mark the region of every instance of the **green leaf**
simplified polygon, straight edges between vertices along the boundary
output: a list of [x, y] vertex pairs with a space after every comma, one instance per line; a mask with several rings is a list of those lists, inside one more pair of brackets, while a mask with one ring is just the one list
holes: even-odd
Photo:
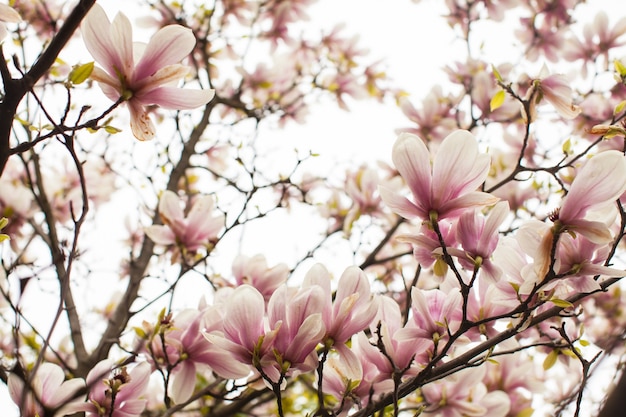
[[616, 115], [620, 113], [624, 110], [624, 108], [626, 105], [626, 100], [622, 101], [615, 107], [613, 114]]
[[570, 155], [571, 153], [571, 149], [572, 145], [571, 143], [571, 139], [568, 138], [563, 144], [562, 149], [563, 153], [566, 155]]
[[545, 370], [549, 370], [556, 362], [558, 358], [559, 352], [556, 348], [548, 354], [543, 363], [543, 369]]
[[496, 65], [492, 65], [492, 71], [497, 81], [502, 83], [503, 81], [503, 77], [502, 79], [501, 75], [495, 66]]
[[615, 69], [620, 76], [621, 77], [626, 77], [626, 67], [621, 61], [616, 59], [615, 61], [614, 59], [614, 65]]
[[114, 126], [110, 126], [106, 125], [108, 126], [104, 126], [104, 130], [108, 133], [111, 134], [115, 134], [120, 132], [123, 130], [113, 127]]
[[68, 77], [69, 80], [72, 84], [77, 85], [82, 83], [88, 79], [92, 72], [94, 68], [94, 62], [90, 62], [82, 65], [74, 66]]
[[554, 298], [549, 301], [552, 303], [556, 306], [563, 308], [568, 308], [573, 307], [573, 304], [568, 301]]
[[493, 96], [490, 102], [490, 110], [493, 111], [500, 107], [503, 104], [506, 97], [506, 94], [504, 90], [500, 90]]

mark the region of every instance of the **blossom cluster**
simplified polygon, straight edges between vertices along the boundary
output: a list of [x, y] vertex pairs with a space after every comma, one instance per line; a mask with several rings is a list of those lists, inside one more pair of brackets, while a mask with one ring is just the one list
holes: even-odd
[[[369, 61], [368, 52], [346, 26], [319, 31], [307, 23], [312, 0], [145, 2], [146, 11], [135, 25], [122, 10], [110, 20], [106, 3], [84, 0], [75, 5], [52, 0], [32, 2], [16, 0], [0, 6], [0, 114], [10, 119], [0, 121], [0, 373], [12, 402], [23, 416], [73, 415], [131, 417], [146, 415], [211, 415], [345, 416], [392, 415], [527, 417], [548, 406], [557, 415], [596, 406], [587, 392], [601, 354], [609, 362], [624, 354], [624, 237], [626, 233], [626, 60], [626, 21], [600, 12], [590, 20], [577, 15], [581, 1], [447, 1], [439, 23], [449, 26], [467, 53], [441, 69], [449, 84], [433, 86], [420, 102], [389, 82], [380, 61]], [[316, 152], [297, 149], [289, 162], [265, 134], [272, 127], [304, 122], [317, 101], [348, 111], [353, 100], [367, 98], [384, 103], [392, 97], [407, 120], [378, 163], [350, 161], [319, 172]], [[481, 25], [510, 24], [521, 53], [517, 65], [484, 54]], [[151, 32], [145, 43], [134, 40], [144, 32]]]

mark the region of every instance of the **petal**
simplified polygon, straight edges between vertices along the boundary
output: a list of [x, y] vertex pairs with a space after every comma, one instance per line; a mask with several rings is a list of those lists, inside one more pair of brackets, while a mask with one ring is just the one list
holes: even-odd
[[165, 190], [162, 195], [159, 202], [158, 210], [161, 217], [166, 224], [171, 222], [180, 221], [184, 219], [184, 213], [182, 209], [180, 204], [180, 200], [177, 194], [170, 190]]
[[160, 86], [165, 85], [172, 84], [185, 77], [189, 72], [189, 67], [178, 64], [172, 64], [159, 69], [153, 74], [150, 75], [137, 81], [133, 86], [136, 92], [140, 93], [136, 95], [146, 94]]
[[417, 217], [424, 219], [428, 218], [428, 213], [424, 207], [415, 204], [399, 194], [394, 190], [383, 186], [379, 186], [379, 191], [381, 198], [387, 207], [397, 214], [405, 218], [410, 219]]
[[468, 192], [475, 191], [485, 180], [489, 171], [490, 160], [488, 155], [478, 153], [478, 145], [475, 138], [469, 131], [457, 130], [446, 137], [440, 145], [433, 163], [433, 177], [432, 182], [433, 206], [438, 208], [450, 200], [458, 197]]
[[247, 285], [242, 285], [236, 289], [231, 295], [229, 302], [226, 306], [224, 325], [224, 331], [227, 338], [234, 342], [240, 344], [252, 352], [259, 339], [264, 333], [263, 322], [265, 310], [265, 303], [263, 297], [258, 290], [251, 286]]
[[592, 242], [598, 244], [607, 244], [613, 240], [613, 237], [608, 227], [604, 223], [596, 221], [591, 221], [580, 219], [572, 220], [568, 225], [568, 229], [581, 234], [582, 235]]
[[170, 245], [176, 243], [176, 236], [169, 227], [160, 225], [153, 225], [144, 229], [145, 234], [155, 243], [159, 245]]
[[140, 95], [136, 98], [145, 104], [156, 104], [164, 108], [172, 110], [178, 110], [193, 109], [204, 105], [212, 100], [215, 95], [215, 90], [184, 89], [173, 87], [160, 87]]
[[145, 50], [141, 59], [136, 66], [133, 81], [137, 81], [154, 74], [160, 69], [168, 65], [174, 64], [179, 62], [191, 52], [195, 46], [196, 40], [191, 29], [178, 25], [170, 25], [159, 30], [150, 40]]
[[587, 161], [575, 178], [559, 212], [559, 219], [565, 224], [569, 224], [574, 219], [583, 217], [589, 209], [603, 206], [616, 200], [626, 189], [626, 159], [623, 154], [617, 151], [609, 150], [596, 155]]
[[289, 360], [294, 364], [301, 364], [313, 350], [321, 340], [325, 332], [325, 328], [320, 313], [309, 315], [300, 326], [295, 336], [284, 353], [287, 360]]
[[129, 79], [133, 71], [134, 67], [133, 49], [132, 30], [132, 26], [128, 18], [123, 13], [118, 13], [113, 20], [111, 27], [111, 39], [116, 49], [116, 53], [120, 60], [118, 71]]
[[438, 209], [439, 218], [451, 217], [455, 217], [461, 212], [469, 208], [476, 207], [483, 207], [493, 205], [499, 201], [499, 198], [487, 193], [477, 191], [464, 194], [463, 196], [448, 201]]
[[133, 134], [139, 141], [145, 141], [153, 139], [155, 135], [155, 127], [146, 111], [141, 104], [131, 99], [128, 103], [130, 114], [130, 123]]
[[[97, 62], [104, 67], [107, 72], [112, 75], [116, 73], [116, 68], [120, 70], [123, 68], [121, 60], [117, 52], [117, 45], [114, 44], [111, 35], [111, 24], [103, 8], [97, 4], [94, 5], [85, 18], [81, 26], [84, 42], [87, 49]], [[132, 30], [129, 26], [126, 30]], [[118, 30], [122, 30], [121, 26]]]
[[0, 21], [12, 23], [17, 23], [22, 21], [22, 20], [18, 12], [12, 8], [6, 5], [2, 4], [0, 4]]
[[402, 133], [395, 142], [392, 153], [392, 160], [398, 171], [411, 190], [416, 205], [425, 211], [429, 208], [431, 200], [431, 175], [430, 152], [422, 140], [417, 136], [407, 133]]
[[169, 392], [175, 403], [179, 404], [188, 400], [191, 396], [193, 394], [196, 382], [196, 368], [194, 362], [188, 359], [184, 361], [175, 369], [170, 382]]
[[503, 201], [497, 203], [490, 211], [485, 222], [483, 231], [480, 237], [477, 247], [485, 250], [489, 250], [492, 252], [495, 248], [494, 239], [497, 243], [498, 235], [498, 229], [509, 214], [509, 205], [507, 201]]

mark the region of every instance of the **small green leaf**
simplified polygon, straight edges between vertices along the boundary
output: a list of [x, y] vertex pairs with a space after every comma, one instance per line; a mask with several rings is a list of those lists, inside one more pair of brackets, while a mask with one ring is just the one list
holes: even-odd
[[586, 340], [582, 339], [579, 340], [580, 345], [584, 347], [589, 346], [590, 343]]
[[552, 303], [556, 306], [563, 308], [568, 308], [573, 307], [573, 304], [568, 301], [554, 298], [549, 301]]
[[616, 115], [620, 113], [624, 110], [624, 108], [626, 105], [626, 100], [622, 101], [615, 107], [613, 114]]
[[506, 94], [504, 90], [499, 90], [492, 98], [490, 102], [490, 111], [493, 111], [500, 107], [503, 104], [506, 97]]
[[571, 153], [571, 147], [572, 147], [571, 143], [571, 139], [568, 138], [563, 144], [562, 149], [562, 150], [565, 155], [570, 155]]
[[123, 130], [114, 127], [112, 126], [106, 125], [108, 126], [104, 126], [104, 130], [108, 133], [111, 134], [115, 134], [120, 132]]
[[74, 66], [68, 77], [69, 80], [72, 84], [77, 85], [82, 83], [89, 78], [94, 68], [94, 62], [90, 62], [82, 65]]
[[503, 77], [502, 79], [501, 75], [495, 66], [496, 65], [492, 65], [492, 71], [497, 81], [502, 83], [503, 81]]
[[621, 78], [626, 77], [626, 67], [621, 61], [616, 59], [615, 61], [614, 59], [614, 65], [615, 69], [620, 76]]
[[556, 348], [548, 354], [543, 363], [543, 368], [544, 370], [548, 370], [552, 367], [553, 367], [556, 362], [558, 358], [559, 352]]

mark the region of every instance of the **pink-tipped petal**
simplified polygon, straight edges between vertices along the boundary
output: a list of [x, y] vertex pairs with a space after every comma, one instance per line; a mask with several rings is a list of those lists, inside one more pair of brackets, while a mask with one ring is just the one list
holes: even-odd
[[150, 40], [144, 51], [142, 58], [138, 63], [135, 69], [135, 80], [141, 79], [152, 75], [165, 66], [177, 63], [189, 54], [195, 45], [196, 40], [191, 29], [176, 25], [170, 25], [159, 30]]
[[438, 206], [467, 192], [475, 191], [485, 180], [488, 173], [490, 161], [488, 155], [478, 154], [478, 145], [473, 135], [467, 131], [457, 130], [446, 137], [437, 151], [433, 164], [433, 176], [432, 183], [433, 205]]
[[156, 104], [166, 109], [177, 110], [193, 109], [204, 105], [212, 100], [215, 95], [215, 90], [207, 90], [185, 89], [173, 87], [159, 87], [142, 94], [138, 97], [141, 102], [145, 104]]

